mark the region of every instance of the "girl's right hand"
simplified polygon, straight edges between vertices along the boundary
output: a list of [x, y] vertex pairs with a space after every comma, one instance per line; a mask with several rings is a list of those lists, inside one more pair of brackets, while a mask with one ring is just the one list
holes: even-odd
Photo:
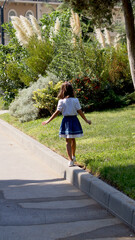
[[92, 124], [91, 120], [87, 120], [87, 122], [90, 126], [91, 122]]

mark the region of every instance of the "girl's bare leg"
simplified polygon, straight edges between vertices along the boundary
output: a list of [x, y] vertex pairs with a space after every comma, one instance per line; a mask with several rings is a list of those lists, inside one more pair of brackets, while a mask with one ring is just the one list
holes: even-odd
[[76, 139], [74, 138], [72, 138], [71, 146], [72, 150], [72, 157], [75, 156], [76, 148]]
[[72, 149], [71, 145], [72, 139], [68, 138], [70, 139], [66, 139], [66, 147], [68, 156], [70, 161], [72, 161]]

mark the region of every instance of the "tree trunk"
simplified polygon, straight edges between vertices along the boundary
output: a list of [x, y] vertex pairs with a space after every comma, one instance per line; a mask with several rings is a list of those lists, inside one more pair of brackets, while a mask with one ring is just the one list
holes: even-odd
[[132, 5], [130, 0], [122, 0], [122, 2], [124, 13], [125, 23], [126, 29], [127, 43], [128, 55], [130, 66], [131, 74], [134, 87], [135, 90], [135, 33], [134, 18]]

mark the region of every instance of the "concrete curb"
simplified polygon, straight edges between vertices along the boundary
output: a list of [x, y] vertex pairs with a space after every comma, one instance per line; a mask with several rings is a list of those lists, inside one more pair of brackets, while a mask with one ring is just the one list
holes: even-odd
[[52, 169], [60, 176], [66, 179], [78, 188], [89, 196], [94, 199], [100, 204], [113, 214], [121, 219], [127, 224], [135, 231], [135, 201], [131, 199], [125, 195], [101, 180], [97, 178], [76, 166], [69, 168], [67, 164], [67, 160], [63, 157], [59, 155], [32, 138], [22, 132], [4, 121], [0, 119], [0, 123], [2, 126], [5, 132], [12, 135], [15, 139], [32, 152], [39, 157]]

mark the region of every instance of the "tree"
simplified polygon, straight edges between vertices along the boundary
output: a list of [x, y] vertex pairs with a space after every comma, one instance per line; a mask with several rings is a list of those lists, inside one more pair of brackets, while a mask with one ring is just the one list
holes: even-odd
[[97, 1], [91, 0], [64, 0], [64, 1], [69, 3], [74, 10], [81, 12], [86, 15], [90, 15], [93, 20], [94, 24], [98, 25], [96, 26], [103, 25], [109, 25], [111, 24], [112, 16], [112, 10], [116, 3], [122, 3], [122, 9], [123, 7], [125, 21], [126, 31], [127, 43], [128, 55], [130, 66], [131, 74], [134, 87], [135, 89], [135, 43], [134, 45], [135, 39], [135, 27], [134, 23], [133, 4], [134, 0], [108, 0], [110, 1], [102, 0], [95, 0]]
[[130, 66], [132, 79], [133, 81], [134, 87], [135, 89], [135, 43], [134, 45], [135, 41], [135, 31], [134, 20], [133, 9], [132, 4], [130, 0], [122, 0], [123, 9], [124, 11], [125, 23], [126, 29], [127, 43], [128, 53]]

